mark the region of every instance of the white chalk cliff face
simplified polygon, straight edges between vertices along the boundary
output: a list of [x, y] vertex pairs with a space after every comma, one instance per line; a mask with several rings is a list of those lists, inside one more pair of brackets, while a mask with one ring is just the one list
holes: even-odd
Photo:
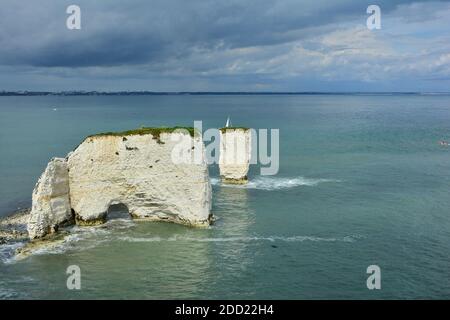
[[[111, 136], [99, 136], [86, 139], [68, 158], [71, 203], [76, 215], [77, 223], [93, 223], [104, 220], [106, 212], [111, 205], [118, 204], [126, 205], [131, 215], [136, 218], [145, 218], [155, 220], [167, 220], [180, 223], [199, 226], [209, 224], [211, 200], [211, 189], [206, 161], [204, 157], [201, 164], [173, 164], [171, 157], [171, 152], [175, 145], [171, 138], [175, 133], [162, 133], [158, 140], [151, 135]], [[191, 150], [191, 143], [185, 146]]]
[[[100, 224], [105, 221], [109, 207], [116, 204], [125, 204], [133, 218], [174, 222], [194, 226], [208, 226], [211, 221], [211, 188], [203, 143], [200, 136], [195, 138], [186, 133], [163, 132], [157, 135], [145, 134], [119, 135], [115, 134], [88, 137], [77, 149], [68, 155], [65, 168], [63, 160], [59, 161], [61, 176], [66, 172], [65, 189], [58, 185], [58, 190], [53, 197], [63, 194], [65, 199], [64, 214], [72, 210], [77, 224], [84, 225]], [[45, 235], [48, 224], [39, 222], [49, 215], [52, 223], [60, 221], [59, 206], [57, 218], [53, 220], [55, 201], [47, 200], [47, 191], [41, 187], [36, 189], [33, 198], [33, 207], [29, 227], [30, 234], [35, 238]], [[177, 164], [172, 161], [172, 151], [176, 145], [180, 150], [180, 141], [183, 141], [182, 147], [193, 154], [195, 148], [201, 148], [201, 159], [195, 163], [185, 163]], [[52, 176], [48, 168], [43, 176]], [[50, 190], [55, 188], [48, 177]]]
[[32, 198], [32, 208], [29, 220], [27, 226], [28, 232], [31, 239], [39, 238], [51, 233], [56, 232], [59, 226], [65, 223], [71, 223], [72, 219], [69, 195], [69, 177], [66, 159], [57, 158], [53, 158], [48, 164], [46, 169], [38, 181], [35, 187]]
[[219, 168], [222, 181], [226, 183], [243, 184], [247, 183], [247, 176], [251, 155], [251, 132], [249, 129], [239, 128], [224, 128], [220, 130], [220, 147]]

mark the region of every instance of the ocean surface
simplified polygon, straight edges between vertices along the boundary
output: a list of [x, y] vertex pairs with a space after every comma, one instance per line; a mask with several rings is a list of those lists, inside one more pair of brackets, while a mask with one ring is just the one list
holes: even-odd
[[[113, 215], [106, 225], [98, 227], [74, 227], [63, 243], [51, 249], [41, 250], [23, 260], [16, 260], [11, 254], [21, 243], [0, 245], [0, 299], [40, 298], [73, 299], [135, 298], [140, 299], [341, 299], [450, 298], [450, 147], [440, 146], [438, 141], [450, 138], [450, 96], [446, 95], [234, 95], [114, 96], [70, 96], [0, 97], [0, 215], [4, 216], [17, 209], [29, 206], [34, 185], [51, 157], [64, 156], [78, 145], [84, 137], [93, 133], [131, 129], [143, 126], [193, 125], [193, 120], [203, 120], [203, 128], [222, 127], [228, 115], [236, 126], [280, 129], [280, 170], [276, 176], [260, 176], [258, 168], [251, 168], [248, 186], [224, 186], [219, 183], [217, 166], [209, 167], [213, 185], [213, 212], [218, 221], [208, 229], [194, 229], [167, 223], [132, 222], [125, 213]], [[67, 290], [66, 268], [77, 264], [81, 270], [81, 290]], [[381, 270], [381, 290], [367, 290], [368, 265], [378, 265]]]

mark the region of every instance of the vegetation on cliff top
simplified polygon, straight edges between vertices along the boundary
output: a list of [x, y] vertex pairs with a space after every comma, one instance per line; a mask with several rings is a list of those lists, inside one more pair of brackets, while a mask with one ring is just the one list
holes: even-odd
[[151, 134], [155, 139], [159, 139], [161, 133], [171, 133], [177, 130], [184, 130], [188, 131], [191, 136], [194, 137], [196, 129], [192, 127], [185, 127], [178, 126], [174, 127], [142, 127], [138, 129], [131, 130], [120, 132], [110, 132], [100, 133], [88, 136], [87, 138], [106, 136], [123, 136], [140, 135], [144, 135]]
[[246, 131], [250, 129], [251, 128], [243, 127], [226, 127], [218, 129], [222, 132], [225, 132], [229, 130], [242, 130]]

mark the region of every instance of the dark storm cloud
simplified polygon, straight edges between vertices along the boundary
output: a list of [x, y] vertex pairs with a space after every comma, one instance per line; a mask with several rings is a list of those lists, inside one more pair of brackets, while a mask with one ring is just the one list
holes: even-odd
[[[220, 50], [224, 48], [237, 48], [278, 44], [313, 36], [311, 28], [329, 24], [338, 21], [360, 16], [363, 24], [365, 20], [365, 10], [371, 1], [352, 0], [331, 2], [322, 0], [308, 1], [291, 0], [207, 1], [166, 1], [119, 1], [115, 0], [107, 1], [26, 1], [7, 0], [2, 2], [0, 14], [0, 65], [29, 65], [39, 67], [73, 67], [130, 65], [148, 63], [157, 63], [194, 54], [196, 49]], [[65, 28], [66, 9], [69, 4], [78, 4], [82, 10], [82, 30], [70, 31]], [[377, 1], [385, 13], [406, 1], [385, 1]]]
[[[49, 0], [31, 1], [3, 0], [0, 4], [0, 90], [96, 90], [215, 91], [262, 91], [405, 90], [448, 90], [450, 71], [450, 1], [362, 0], [222, 0], [102, 0]], [[373, 3], [379, 5], [382, 12], [382, 30], [369, 31], [366, 26], [366, 7]], [[82, 12], [82, 30], [68, 30], [66, 26], [66, 8], [72, 4], [80, 5]]]

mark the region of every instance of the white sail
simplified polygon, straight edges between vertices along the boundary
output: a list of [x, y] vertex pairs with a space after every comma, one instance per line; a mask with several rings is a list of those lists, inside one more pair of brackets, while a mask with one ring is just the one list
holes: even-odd
[[230, 127], [230, 117], [228, 117], [226, 123], [225, 127]]

